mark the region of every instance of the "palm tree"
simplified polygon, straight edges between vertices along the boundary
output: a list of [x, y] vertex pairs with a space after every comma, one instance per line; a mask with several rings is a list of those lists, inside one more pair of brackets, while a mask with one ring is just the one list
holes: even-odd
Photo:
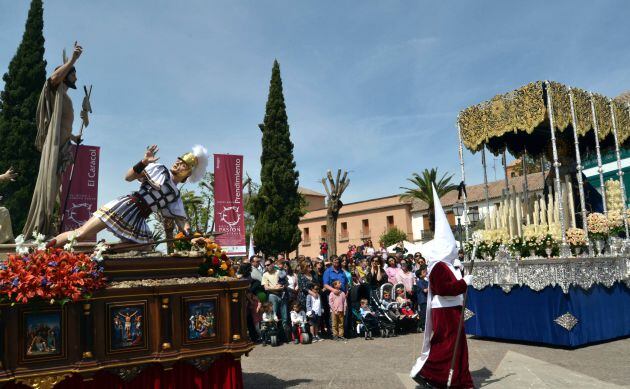
[[400, 195], [400, 200], [406, 200], [417, 199], [423, 201], [428, 204], [429, 226], [430, 230], [434, 231], [435, 220], [432, 184], [434, 184], [440, 198], [450, 191], [457, 189], [458, 186], [450, 182], [454, 175], [446, 173], [439, 179], [437, 168], [425, 169], [421, 174], [413, 173], [411, 178], [406, 179], [414, 185], [414, 188], [400, 187], [406, 191]]

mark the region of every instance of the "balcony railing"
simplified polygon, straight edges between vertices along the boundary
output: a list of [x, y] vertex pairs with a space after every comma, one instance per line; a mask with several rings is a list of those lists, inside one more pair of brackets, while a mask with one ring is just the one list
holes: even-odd
[[349, 236], [348, 233], [340, 233], [338, 238], [340, 242], [344, 242], [349, 240]]
[[369, 238], [371, 237], [371, 233], [369, 229], [365, 229], [360, 232], [360, 238], [363, 239]]
[[304, 238], [302, 241], [302, 246], [309, 246], [311, 245], [311, 241], [310, 238]]

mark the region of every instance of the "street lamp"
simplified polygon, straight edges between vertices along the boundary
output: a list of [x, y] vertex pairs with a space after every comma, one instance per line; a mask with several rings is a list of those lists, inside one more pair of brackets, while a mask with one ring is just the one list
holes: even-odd
[[461, 218], [464, 212], [464, 206], [460, 203], [456, 203], [453, 207], [452, 209], [454, 214], [457, 218], [458, 231], [460, 244], [460, 249], [463, 249], [462, 235], [461, 230]]
[[477, 208], [471, 208], [473, 209], [469, 209], [468, 214], [469, 221], [473, 224], [478, 222], [480, 217], [479, 212]]

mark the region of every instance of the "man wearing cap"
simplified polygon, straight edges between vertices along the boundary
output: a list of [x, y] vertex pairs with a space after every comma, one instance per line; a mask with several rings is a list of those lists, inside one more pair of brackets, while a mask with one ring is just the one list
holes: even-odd
[[[423, 245], [421, 250], [423, 255], [428, 261], [428, 289], [425, 330], [422, 351], [411, 371], [410, 376], [419, 383], [427, 383], [436, 387], [446, 387], [451, 374], [450, 387], [468, 389], [474, 386], [469, 369], [467, 344], [464, 328], [460, 325], [462, 318], [463, 295], [472, 281], [472, 275], [462, 276], [461, 272], [453, 266], [453, 262], [457, 259], [458, 253], [457, 245], [441, 205], [436, 189], [433, 188], [435, 215], [435, 234], [433, 240]], [[451, 362], [455, 354], [455, 362], [451, 373]]]

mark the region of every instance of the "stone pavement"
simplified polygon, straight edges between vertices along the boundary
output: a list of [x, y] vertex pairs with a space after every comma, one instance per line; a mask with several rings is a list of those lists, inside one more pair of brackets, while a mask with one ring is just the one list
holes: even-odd
[[[414, 382], [408, 377], [408, 372], [418, 354], [422, 338], [422, 334], [411, 334], [387, 339], [376, 338], [372, 341], [352, 339], [345, 343], [328, 340], [310, 345], [299, 345], [287, 344], [276, 348], [257, 346], [248, 357], [242, 358], [245, 388], [415, 388]], [[468, 338], [470, 367], [476, 386], [490, 389], [507, 388], [569, 388], [573, 389], [592, 388], [630, 388], [630, 338], [572, 350]]]

